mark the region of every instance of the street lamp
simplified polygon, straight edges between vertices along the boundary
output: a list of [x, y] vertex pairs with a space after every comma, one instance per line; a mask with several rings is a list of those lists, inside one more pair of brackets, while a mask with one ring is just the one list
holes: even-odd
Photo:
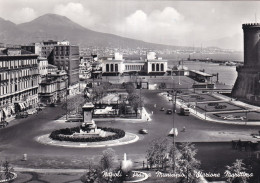
[[173, 139], [173, 170], [175, 173], [175, 149], [176, 151], [175, 146], [175, 135], [176, 137], [178, 133], [177, 128], [175, 130], [175, 120], [174, 116], [175, 118], [176, 108], [176, 103], [177, 95], [178, 91], [174, 91], [173, 89], [172, 97], [174, 97], [173, 104], [173, 120], [172, 118], [173, 122], [173, 127], [172, 131]]

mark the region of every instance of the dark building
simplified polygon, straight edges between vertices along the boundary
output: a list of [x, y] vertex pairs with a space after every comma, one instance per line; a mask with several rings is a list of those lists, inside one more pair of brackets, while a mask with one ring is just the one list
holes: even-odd
[[55, 47], [54, 45], [53, 57], [53, 61], [52, 59], [49, 63], [57, 66], [59, 70], [64, 70], [67, 72], [68, 76], [68, 82], [70, 86], [79, 83], [79, 66], [80, 62], [79, 53], [79, 48], [78, 46], [68, 45], [56, 45]]
[[237, 67], [238, 76], [232, 91], [232, 96], [237, 98], [241, 98], [254, 102], [260, 101], [260, 24], [258, 23], [254, 23], [250, 24], [243, 24], [242, 26], [244, 33], [244, 65], [242, 66]]
[[58, 42], [56, 41], [51, 40], [47, 41], [44, 41], [40, 43], [34, 43], [31, 45], [20, 46], [24, 49], [31, 52], [43, 57], [47, 58], [49, 63], [54, 65], [58, 67], [59, 70], [64, 70], [67, 72], [68, 76], [68, 82], [69, 86], [75, 85], [75, 84], [79, 83], [79, 66], [80, 62], [79, 51], [79, 47], [74, 45], [69, 45], [71, 44], [67, 41]]

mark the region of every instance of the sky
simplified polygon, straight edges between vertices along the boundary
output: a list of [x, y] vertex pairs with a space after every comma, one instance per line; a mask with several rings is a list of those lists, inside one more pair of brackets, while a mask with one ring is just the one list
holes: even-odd
[[[260, 2], [256, 1], [188, 1], [146, 0], [0, 0], [0, 17], [18, 24], [30, 21], [46, 13], [53, 13], [66, 16], [73, 21], [85, 27], [96, 31], [109, 33], [150, 42], [174, 45], [198, 46], [205, 44], [209, 41], [225, 38], [241, 38], [243, 33], [241, 24], [260, 21]], [[242, 44], [237, 46], [241, 48]]]

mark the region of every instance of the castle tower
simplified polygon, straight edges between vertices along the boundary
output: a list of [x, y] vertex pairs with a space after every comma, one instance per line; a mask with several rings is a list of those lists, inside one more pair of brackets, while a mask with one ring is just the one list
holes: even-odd
[[253, 101], [260, 101], [260, 24], [258, 23], [254, 23], [250, 24], [243, 24], [242, 26], [244, 33], [244, 65], [242, 66], [237, 67], [238, 76], [232, 91], [232, 96], [238, 98], [242, 98]]

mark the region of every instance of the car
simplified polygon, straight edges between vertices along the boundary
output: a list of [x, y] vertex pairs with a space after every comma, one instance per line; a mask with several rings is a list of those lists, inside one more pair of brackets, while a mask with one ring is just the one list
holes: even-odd
[[166, 109], [163, 107], [161, 107], [160, 111], [164, 111]]
[[29, 112], [21, 112], [17, 114], [16, 117], [17, 118], [27, 118], [29, 114], [27, 113]]
[[172, 109], [167, 109], [166, 114], [172, 114], [173, 113]]
[[144, 129], [140, 129], [139, 132], [141, 134], [148, 134], [148, 130]]

